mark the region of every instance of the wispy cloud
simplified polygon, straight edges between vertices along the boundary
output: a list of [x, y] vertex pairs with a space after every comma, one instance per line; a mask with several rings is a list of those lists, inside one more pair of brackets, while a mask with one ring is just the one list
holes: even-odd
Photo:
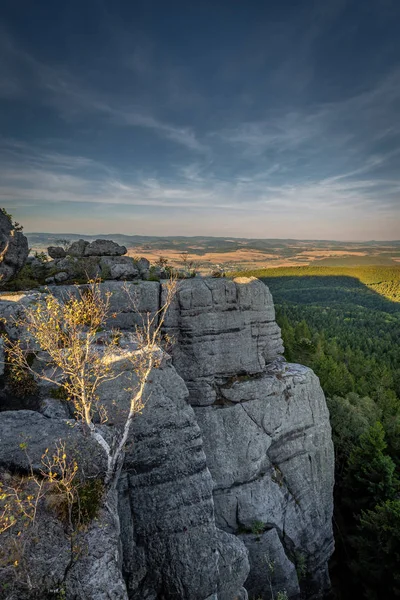
[[[5, 58], [0, 63], [0, 96], [13, 97], [26, 97], [33, 94], [32, 101], [36, 98], [36, 102], [45, 106], [50, 106], [62, 116], [69, 119], [102, 117], [112, 121], [116, 125], [142, 128], [152, 130], [158, 135], [185, 147], [190, 150], [202, 153], [207, 152], [207, 147], [201, 143], [192, 127], [176, 125], [163, 121], [141, 107], [135, 107], [131, 101], [129, 107], [123, 97], [109, 93], [105, 93], [91, 87], [72, 74], [65, 68], [50, 66], [39, 61], [18, 47], [10, 35], [3, 31], [0, 37], [0, 50]], [[14, 77], [10, 77], [10, 72], [13, 68]]]
[[[294, 183], [272, 184], [271, 179], [280, 166], [274, 164], [271, 169], [259, 172], [252, 177], [221, 178], [209, 171], [205, 172], [196, 162], [175, 170], [173, 183], [161, 177], [142, 177], [134, 180], [126, 174], [119, 173], [90, 158], [54, 153], [9, 142], [0, 146], [0, 154], [3, 158], [0, 167], [0, 198], [1, 202], [38, 201], [51, 203], [66, 202], [85, 202], [110, 205], [117, 204], [134, 206], [196, 208], [206, 211], [212, 207], [229, 210], [279, 214], [291, 211], [322, 212], [328, 210], [342, 210], [351, 205], [354, 210], [384, 211], [399, 208], [400, 180], [356, 178], [380, 163], [378, 159], [373, 163], [365, 164], [363, 168], [323, 179], [305, 180]], [[15, 151], [7, 152], [11, 146]]]
[[219, 226], [228, 227], [235, 214], [235, 233], [240, 234], [241, 223], [253, 223], [255, 229], [280, 217], [283, 230], [285, 222], [350, 222], [363, 223], [373, 217], [399, 219], [400, 201], [399, 148], [400, 66], [387, 63], [378, 74], [376, 69], [353, 82], [348, 75], [340, 88], [340, 71], [321, 73], [317, 48], [345, 7], [347, 0], [334, 0], [329, 11], [309, 2], [294, 11], [296, 18], [287, 23], [278, 16], [250, 26], [242, 40], [233, 35], [229, 52], [217, 44], [209, 50], [201, 36], [201, 50], [187, 42], [188, 60], [177, 42], [170, 55], [167, 47], [174, 42], [172, 33], [162, 46], [145, 35], [132, 36], [128, 27], [112, 31], [106, 58], [97, 61], [92, 48], [91, 58], [63, 62], [49, 55], [30, 52], [21, 37], [19, 42], [5, 31], [0, 37], [0, 99], [15, 99], [16, 112], [37, 114], [44, 131], [34, 125], [28, 133], [15, 121], [15, 138], [0, 138], [0, 200], [4, 205], [57, 207], [57, 215], [67, 211], [62, 204], [97, 207], [100, 213], [112, 207], [128, 207], [151, 220], [157, 212], [175, 214], [196, 211], [199, 221], [207, 224], [207, 215], [220, 213]]

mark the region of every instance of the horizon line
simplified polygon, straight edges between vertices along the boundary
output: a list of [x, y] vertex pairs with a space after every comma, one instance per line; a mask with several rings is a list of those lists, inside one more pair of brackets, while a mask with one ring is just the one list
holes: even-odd
[[306, 238], [260, 238], [258, 237], [252, 238], [245, 237], [225, 236], [196, 235], [192, 236], [172, 235], [148, 235], [138, 234], [112, 233], [98, 233], [94, 234], [66, 232], [23, 232], [23, 234], [27, 236], [32, 235], [56, 235], [61, 236], [106, 237], [117, 236], [150, 238], [171, 239], [188, 239], [205, 238], [212, 239], [258, 241], [285, 241], [324, 242], [347, 243], [353, 243], [357, 244], [362, 243], [380, 243], [385, 244], [396, 243], [400, 243], [400, 239], [392, 240], [379, 240], [375, 239], [351, 240], [352, 239], [345, 240]]

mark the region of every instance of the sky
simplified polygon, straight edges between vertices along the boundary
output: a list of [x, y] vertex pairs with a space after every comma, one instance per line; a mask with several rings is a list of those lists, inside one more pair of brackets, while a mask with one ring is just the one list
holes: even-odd
[[272, 238], [359, 240], [392, 240], [400, 238], [400, 4], [399, 0], [203, 0], [191, 1], [119, 0], [71, 0], [62, 3], [51, 0], [2, 0], [0, 10], [0, 203], [30, 232], [151, 235], [200, 235]]

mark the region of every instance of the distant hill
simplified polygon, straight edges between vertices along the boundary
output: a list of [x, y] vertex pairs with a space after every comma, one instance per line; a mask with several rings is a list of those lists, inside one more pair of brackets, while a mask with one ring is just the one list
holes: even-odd
[[127, 247], [130, 256], [141, 255], [155, 263], [161, 255], [171, 264], [177, 266], [182, 262], [182, 254], [188, 254], [200, 272], [205, 273], [214, 267], [223, 265], [225, 269], [230, 271], [253, 268], [271, 268], [283, 266], [317, 265], [322, 266], [338, 266], [393, 265], [400, 264], [400, 240], [393, 241], [343, 242], [328, 240], [262, 239], [255, 239], [224, 237], [198, 236], [191, 237], [183, 236], [149, 236], [118, 234], [103, 234], [95, 235], [64, 233], [60, 234], [39, 232], [27, 234], [29, 245], [35, 251], [42, 251], [51, 245], [57, 245], [59, 239], [66, 239], [72, 242], [80, 238], [89, 241], [96, 239], [111, 239]]

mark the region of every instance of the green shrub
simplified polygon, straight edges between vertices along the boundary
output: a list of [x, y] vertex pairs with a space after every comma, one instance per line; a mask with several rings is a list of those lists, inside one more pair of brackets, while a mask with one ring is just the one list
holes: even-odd
[[96, 478], [78, 484], [77, 489], [77, 498], [72, 508], [72, 515], [73, 519], [77, 524], [86, 525], [90, 523], [93, 519], [97, 518], [102, 502], [104, 491], [104, 485], [102, 480]]
[[2, 285], [2, 289], [9, 291], [16, 291], [27, 290], [39, 287], [45, 281], [38, 280], [33, 272], [31, 264], [26, 264], [19, 272], [15, 278], [8, 282]]
[[32, 374], [24, 370], [13, 364], [6, 363], [6, 376], [11, 392], [18, 398], [26, 398], [35, 394], [37, 391], [38, 386]]
[[261, 535], [265, 530], [265, 525], [263, 522], [259, 521], [254, 521], [252, 524], [251, 528], [251, 532], [255, 535]]
[[111, 278], [111, 271], [109, 266], [105, 264], [101, 264], [101, 271], [100, 276], [103, 281]]

